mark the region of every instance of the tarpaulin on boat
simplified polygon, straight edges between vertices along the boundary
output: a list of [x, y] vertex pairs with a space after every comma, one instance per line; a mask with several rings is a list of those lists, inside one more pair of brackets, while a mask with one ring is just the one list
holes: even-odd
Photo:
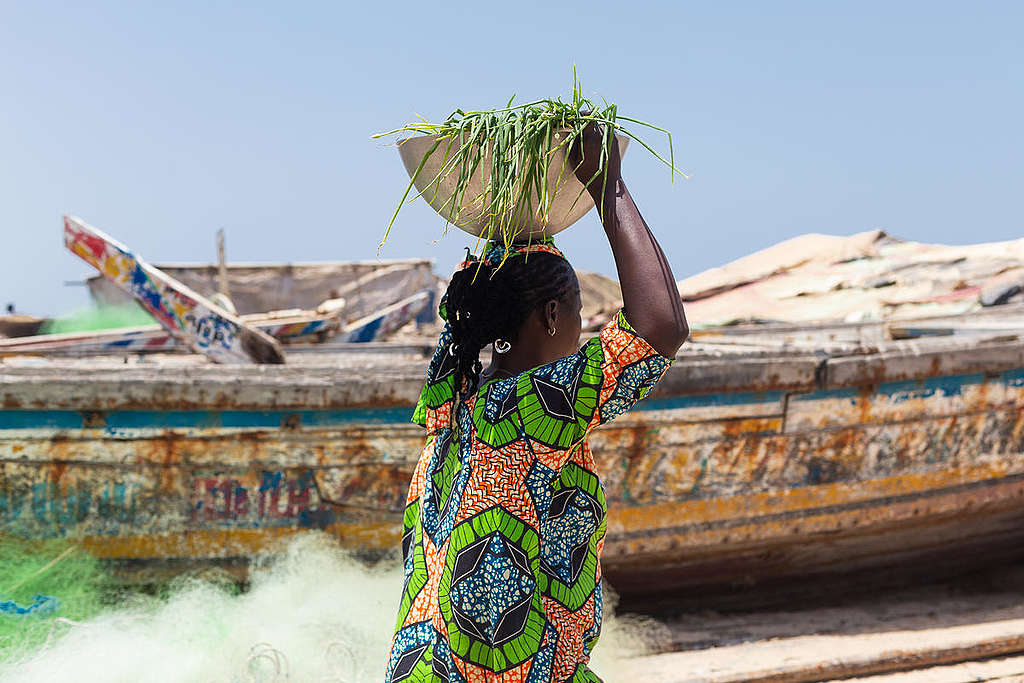
[[816, 321], [856, 322], [893, 320], [961, 314], [988, 306], [1024, 300], [1020, 291], [1024, 281], [1024, 240], [954, 246], [904, 241], [877, 230], [844, 237], [816, 234], [799, 236], [678, 282], [690, 322], [694, 329], [744, 323], [800, 323]]

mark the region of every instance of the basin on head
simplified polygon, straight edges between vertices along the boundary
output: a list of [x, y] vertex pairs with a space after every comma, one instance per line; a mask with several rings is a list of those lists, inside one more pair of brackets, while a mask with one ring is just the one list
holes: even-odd
[[[416, 188], [434, 209], [453, 225], [473, 235], [480, 236], [487, 228], [488, 220], [481, 196], [484, 184], [489, 177], [490, 156], [486, 153], [470, 180], [460, 212], [455, 206], [444, 207], [454, 192], [458, 176], [457, 169], [438, 179], [437, 175], [442, 168], [448, 143], [442, 142], [424, 164], [414, 184]], [[546, 224], [540, 214], [538, 197], [533, 191], [533, 206], [539, 210], [522, 222], [522, 230], [515, 239], [521, 241], [553, 235], [567, 228], [587, 213], [594, 205], [592, 198], [585, 192], [582, 184], [575, 176], [570, 165], [565, 161], [566, 149], [563, 145], [552, 152], [547, 181], [548, 191], [553, 197]], [[425, 135], [399, 141], [398, 150], [410, 178], [438, 139], [438, 135]], [[620, 155], [624, 155], [628, 142], [627, 137], [615, 135]]]

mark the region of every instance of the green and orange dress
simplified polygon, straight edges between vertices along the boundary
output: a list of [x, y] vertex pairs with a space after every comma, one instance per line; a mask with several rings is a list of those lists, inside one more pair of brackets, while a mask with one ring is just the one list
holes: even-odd
[[413, 419], [427, 430], [428, 438], [414, 473], [405, 508], [403, 529], [404, 585], [385, 681], [498, 682], [540, 683], [596, 680], [586, 667], [601, 630], [601, 558], [607, 511], [602, 485], [586, 438], [591, 430], [625, 412], [649, 392], [671, 364], [633, 330], [621, 312], [575, 354], [512, 377], [485, 381], [474, 394], [453, 405], [454, 358], [449, 352], [451, 337], [446, 326], [428, 370], [428, 377]]

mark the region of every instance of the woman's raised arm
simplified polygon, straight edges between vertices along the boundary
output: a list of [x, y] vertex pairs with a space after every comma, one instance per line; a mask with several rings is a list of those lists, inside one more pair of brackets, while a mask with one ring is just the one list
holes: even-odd
[[[632, 327], [661, 355], [672, 358], [690, 333], [675, 279], [666, 257], [635, 204], [621, 176], [620, 159], [617, 145], [613, 143], [608, 148], [606, 185], [602, 187], [601, 177], [589, 183], [588, 190], [601, 210], [602, 222], [615, 259], [627, 318]], [[598, 161], [605, 138], [600, 128], [594, 123], [584, 132], [581, 156], [580, 147], [574, 149], [571, 159], [576, 165], [576, 176], [585, 183], [595, 176]]]

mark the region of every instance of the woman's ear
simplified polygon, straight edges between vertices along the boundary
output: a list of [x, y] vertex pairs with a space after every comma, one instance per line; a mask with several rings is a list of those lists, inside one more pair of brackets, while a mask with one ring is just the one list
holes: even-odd
[[546, 329], [557, 329], [558, 305], [558, 300], [552, 299], [545, 304], [544, 311], [544, 321]]

